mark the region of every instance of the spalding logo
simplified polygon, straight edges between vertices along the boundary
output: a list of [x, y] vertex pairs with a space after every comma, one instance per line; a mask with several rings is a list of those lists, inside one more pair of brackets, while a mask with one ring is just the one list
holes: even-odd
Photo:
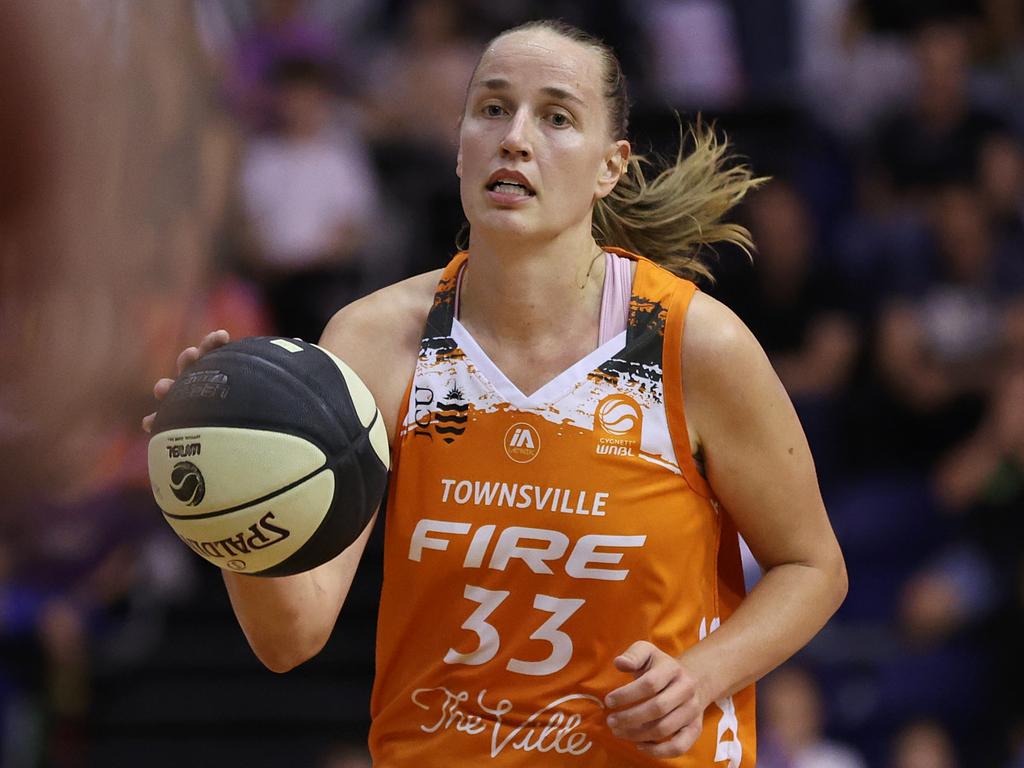
[[639, 407], [633, 399], [623, 395], [614, 395], [604, 399], [596, 412], [596, 419], [601, 428], [609, 434], [619, 436], [628, 434], [639, 425], [641, 417]]
[[202, 474], [196, 465], [187, 461], [183, 461], [176, 464], [173, 469], [171, 475], [170, 487], [176, 498], [190, 506], [197, 506], [203, 500], [205, 493], [205, 483]]

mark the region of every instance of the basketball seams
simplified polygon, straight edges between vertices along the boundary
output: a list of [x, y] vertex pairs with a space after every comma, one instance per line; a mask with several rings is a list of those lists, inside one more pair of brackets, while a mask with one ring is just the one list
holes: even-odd
[[[309, 393], [314, 395], [317, 409], [324, 413], [332, 425], [342, 428], [346, 425], [344, 417], [330, 402], [330, 398], [323, 392], [282, 365], [276, 362], [244, 350], [236, 350], [237, 354], [266, 364], [285, 375], [291, 380], [298, 383]], [[345, 383], [344, 394], [360, 427], [365, 431], [360, 420], [343, 374], [323, 351], [314, 345], [310, 345], [330, 364], [332, 370], [341, 374], [341, 381]], [[315, 435], [301, 435], [311, 439], [328, 457], [333, 457], [334, 453], [321, 445]], [[351, 447], [351, 435], [347, 434], [345, 436]]]
[[[177, 418], [173, 429], [181, 429], [212, 427], [236, 427], [269, 431], [278, 431], [308, 440], [318, 448], [328, 457], [333, 456], [333, 452], [318, 435], [292, 425], [287, 429], [282, 428], [266, 429], [266, 424], [253, 425], [243, 420], [212, 412], [188, 417]], [[264, 365], [278, 373], [282, 374], [291, 382], [300, 384], [307, 393], [314, 395], [316, 409], [332, 423], [337, 425], [343, 422], [336, 410], [328, 408], [327, 399], [307, 382], [294, 374], [281, 364], [243, 349], [232, 349], [224, 348], [211, 354], [234, 360], [254, 363], [252, 367], [254, 372], [258, 372], [260, 365]], [[160, 414], [158, 410], [155, 426], [159, 428]], [[154, 432], [154, 436], [166, 430], [157, 428]], [[277, 338], [275, 337], [256, 337], [260, 338]], [[352, 403], [353, 414], [355, 409]]]
[[[225, 357], [234, 357], [256, 362], [255, 368], [262, 364], [285, 376], [289, 381], [299, 384], [308, 393], [314, 396], [315, 406], [332, 426], [343, 428], [345, 424], [344, 415], [330, 405], [330, 398], [309, 382], [299, 377], [283, 365], [244, 349], [224, 349], [218, 351]], [[345, 434], [347, 445], [340, 454], [332, 449], [317, 435], [308, 430], [297, 429], [293, 426], [288, 430], [277, 428], [264, 431], [278, 431], [308, 440], [323, 452], [326, 457], [325, 465], [333, 466], [343, 453], [352, 449], [353, 435]], [[248, 425], [236, 423], [219, 423], [215, 413], [191, 420], [184, 419], [174, 428], [184, 428], [218, 426], [248, 427]], [[363, 432], [367, 431], [359, 421], [357, 410], [346, 385], [343, 389], [352, 411]], [[311, 345], [319, 352], [330, 366], [330, 370], [340, 374], [341, 372], [320, 348]], [[260, 338], [277, 338], [275, 337], [256, 337]]]
[[[207, 519], [240, 511], [252, 506], [263, 503], [291, 490], [324, 471], [334, 471], [343, 460], [356, 453], [357, 443], [369, 440], [369, 431], [375, 424], [380, 415], [378, 411], [364, 433], [350, 443], [346, 449], [335, 454], [328, 454], [324, 452], [326, 459], [324, 463], [313, 471], [298, 479], [270, 493], [263, 496], [226, 509], [193, 515], [169, 513], [161, 510], [165, 517], [180, 520], [194, 520]], [[264, 430], [270, 432], [276, 432], [276, 430]]]
[[[163, 408], [164, 424], [160, 424], [151, 441], [182, 431], [203, 434], [205, 430], [239, 433], [233, 439], [242, 441], [223, 457], [235, 456], [236, 471], [248, 469], [251, 479], [213, 501], [219, 505], [218, 510], [186, 515], [179, 507], [161, 511], [171, 528], [204, 558], [223, 568], [225, 563], [214, 558], [231, 555], [229, 535], [223, 548], [229, 555], [215, 554], [217, 537], [237, 520], [258, 539], [280, 533], [280, 541], [289, 538], [289, 528], [298, 538], [298, 548], [285, 552], [273, 564], [251, 562], [248, 571], [240, 560], [226, 564], [235, 571], [253, 575], [286, 575], [315, 567], [325, 561], [322, 554], [358, 537], [378, 505], [374, 500], [384, 493], [390, 456], [383, 418], [369, 390], [351, 367], [307, 341], [277, 351], [265, 344], [281, 337], [255, 337], [211, 353], [179, 378], [184, 385], [176, 399]], [[286, 457], [263, 447], [275, 435], [279, 440], [295, 440], [293, 448], [318, 455], [285, 471], [281, 463]], [[278, 466], [281, 477], [272, 482], [254, 482]], [[271, 510], [290, 519], [271, 524]], [[316, 489], [327, 483], [334, 489], [328, 496]], [[294, 506], [313, 503], [310, 514]], [[247, 517], [262, 515], [252, 526]], [[315, 527], [310, 531], [304, 528], [307, 521]], [[194, 523], [200, 533], [189, 533]]]
[[[357, 463], [370, 458], [366, 452], [349, 450], [338, 454], [335, 461], [323, 465], [311, 473], [269, 494], [228, 509], [196, 515], [180, 515], [163, 512], [165, 517], [185, 521], [202, 520], [244, 511], [268, 502], [293, 490], [328, 471], [335, 474], [334, 484], [335, 492], [331, 502], [314, 529], [308, 533], [306, 540], [299, 548], [276, 564], [257, 571], [246, 571], [247, 575], [264, 577], [293, 574], [319, 565], [319, 550], [323, 546], [319, 538], [321, 532], [342, 527], [356, 519], [352, 515], [342, 514], [335, 508], [339, 503], [343, 505], [352, 504], [352, 498], [339, 498], [337, 490], [340, 486], [336, 472], [344, 461]], [[370, 478], [360, 471], [360, 498], [354, 508], [365, 506], [365, 500], [374, 494], [374, 489], [370, 488]], [[360, 441], [369, 440], [369, 431], [381, 417], [378, 410], [365, 433], [349, 446], [354, 449]], [[358, 518], [356, 523], [357, 533], [363, 530], [370, 520]], [[380, 461], [375, 450], [373, 460]]]
[[[251, 575], [270, 577], [292, 574], [309, 570], [325, 562], [319, 555], [324, 545], [322, 537], [328, 533], [340, 535], [345, 533], [345, 527], [355, 522], [355, 535], [350, 537], [353, 542], [365, 528], [372, 516], [374, 510], [368, 510], [365, 518], [343, 513], [338, 508], [339, 504], [352, 504], [353, 499], [340, 497], [338, 492], [340, 487], [336, 474], [334, 489], [331, 500], [320, 521], [308, 535], [307, 539], [291, 554], [281, 562], [259, 571], [254, 571]], [[365, 500], [369, 495], [368, 478], [360, 472], [359, 499], [352, 509], [365, 508]], [[344, 455], [330, 468], [332, 472], [336, 472], [343, 461], [349, 461], [359, 464], [360, 454], [351, 452]]]
[[230, 508], [192, 515], [171, 513], [161, 510], [164, 516], [177, 520], [194, 520], [207, 519], [224, 515], [243, 510], [252, 506], [264, 503], [278, 496], [291, 490], [324, 471], [333, 470], [336, 463], [326, 462], [313, 471], [298, 479], [270, 493], [258, 498], [250, 500]]
[[[346, 445], [337, 452], [329, 450], [313, 433], [296, 434], [320, 448], [327, 458], [326, 465], [334, 466], [348, 453], [352, 452], [358, 442], [364, 439], [369, 440], [371, 432], [380, 414], [374, 403], [374, 416], [368, 425], [363, 426], [355, 401], [349, 388], [349, 384], [345, 371], [336, 364], [333, 354], [317, 345], [305, 342], [320, 355], [319, 359], [326, 363], [322, 366], [324, 375], [339, 376], [344, 385], [343, 390], [351, 411], [360, 427], [356, 435], [345, 434]], [[264, 363], [301, 385], [306, 391], [314, 396], [318, 408], [328, 419], [332, 425], [344, 430], [348, 421], [345, 414], [340, 412], [334, 405], [331, 395], [313, 382], [301, 378], [295, 373], [278, 363], [245, 350], [229, 350], [234, 354]], [[372, 395], [361, 380], [358, 382], [366, 389], [372, 399]], [[358, 374], [345, 364], [357, 379]]]
[[[361, 425], [368, 429], [369, 425], [365, 424], [362, 411], [364, 405], [376, 409], [376, 403], [372, 393], [353, 368], [340, 358], [330, 351], [318, 345], [312, 345], [329, 359], [346, 383], [349, 397]], [[363, 392], [368, 402], [364, 402]]]

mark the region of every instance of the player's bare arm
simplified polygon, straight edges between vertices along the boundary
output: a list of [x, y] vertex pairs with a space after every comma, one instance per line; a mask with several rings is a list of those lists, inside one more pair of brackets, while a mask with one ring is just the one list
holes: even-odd
[[[334, 559], [310, 571], [281, 578], [256, 578], [224, 571], [224, 578], [234, 611], [255, 655], [270, 669], [282, 673], [311, 658], [323, 648], [334, 627], [375, 522], [375, 517], [355, 542]], [[386, 423], [389, 440], [394, 440], [394, 431], [405, 386], [415, 364], [420, 334], [439, 274], [430, 272], [385, 288], [337, 311], [318, 343], [348, 363], [370, 390]]]
[[682, 353], [688, 429], [706, 459], [707, 479], [721, 505], [733, 519], [766, 574], [734, 614], [704, 640], [675, 660], [642, 638], [615, 660], [617, 668], [635, 673], [637, 679], [608, 695], [606, 704], [617, 710], [608, 723], [617, 735], [636, 741], [652, 755], [663, 757], [683, 754], [699, 735], [703, 709], [763, 676], [798, 650], [823, 626], [845, 597], [847, 582], [844, 562], [822, 502], [810, 451], [792, 404], [755, 337], [727, 307], [703, 294], [695, 295], [688, 315]]
[[846, 567], [822, 500], [809, 447], [792, 404], [756, 339], [731, 311], [715, 300], [699, 294], [694, 300], [684, 340], [684, 384], [692, 405], [686, 409], [706, 458], [708, 480], [720, 503], [732, 518], [766, 575], [722, 629], [684, 659], [695, 668], [706, 669], [709, 692], [717, 699], [763, 676], [806, 644], [841, 604], [847, 589]]

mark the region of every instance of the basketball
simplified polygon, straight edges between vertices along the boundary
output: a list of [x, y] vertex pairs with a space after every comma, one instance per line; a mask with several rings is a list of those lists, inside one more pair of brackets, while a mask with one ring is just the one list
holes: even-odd
[[162, 402], [154, 422], [148, 450], [149, 477], [156, 502], [175, 533], [196, 553], [221, 568], [250, 575], [283, 576], [308, 570], [329, 561], [355, 541], [367, 525], [383, 497], [390, 462], [386, 427], [369, 390], [347, 364], [317, 345], [294, 339], [254, 337], [225, 345], [202, 357], [179, 377]]

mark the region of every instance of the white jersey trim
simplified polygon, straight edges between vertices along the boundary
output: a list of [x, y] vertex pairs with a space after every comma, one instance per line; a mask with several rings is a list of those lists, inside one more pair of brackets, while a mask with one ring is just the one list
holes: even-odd
[[558, 400], [569, 392], [583, 379], [602, 363], [608, 360], [626, 345], [626, 330], [620, 333], [556, 376], [530, 395], [523, 394], [493, 362], [458, 319], [454, 319], [451, 334], [453, 339], [472, 361], [481, 374], [489, 381], [495, 391], [516, 408], [522, 410], [536, 410]]

